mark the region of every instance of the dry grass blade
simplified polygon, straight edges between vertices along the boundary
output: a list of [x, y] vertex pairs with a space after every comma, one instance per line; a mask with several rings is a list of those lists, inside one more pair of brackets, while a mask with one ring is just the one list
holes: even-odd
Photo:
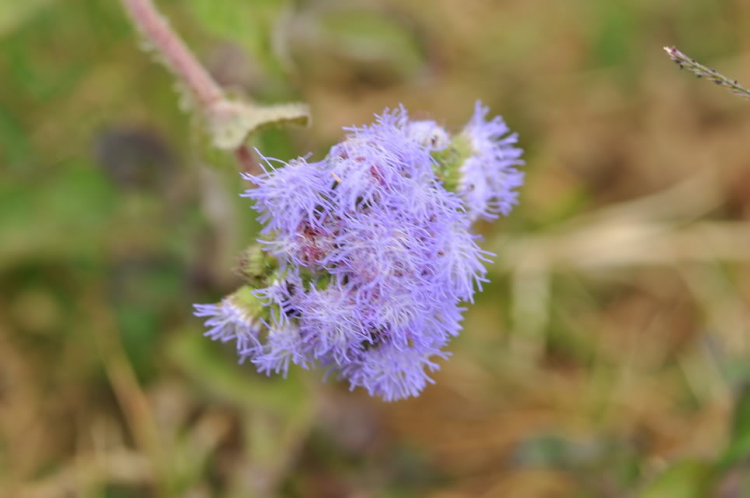
[[669, 56], [681, 69], [685, 68], [694, 73], [699, 78], [706, 78], [712, 81], [716, 84], [727, 88], [735, 94], [746, 98], [750, 98], [750, 91], [735, 80], [725, 76], [715, 70], [704, 65], [689, 57], [673, 46], [663, 48]]
[[592, 224], [557, 234], [542, 235], [517, 238], [499, 238], [491, 248], [498, 256], [497, 260], [508, 269], [519, 267], [531, 271], [545, 271], [549, 268], [562, 267], [583, 271], [608, 268], [665, 265], [685, 262], [718, 260], [744, 262], [750, 261], [750, 224], [742, 222], [701, 222], [684, 227], [677, 223], [615, 222], [604, 224]]

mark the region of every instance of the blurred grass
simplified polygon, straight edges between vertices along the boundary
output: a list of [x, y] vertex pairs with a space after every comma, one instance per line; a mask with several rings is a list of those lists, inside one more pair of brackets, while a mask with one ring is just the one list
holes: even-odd
[[432, 117], [455, 129], [464, 123], [478, 97], [520, 132], [529, 165], [521, 204], [509, 218], [479, 227], [497, 258], [490, 284], [467, 314], [465, 329], [432, 386], [418, 399], [387, 405], [312, 374], [294, 372], [288, 380], [268, 379], [235, 362], [231, 349], [200, 339], [201, 323], [191, 315], [191, 303], [216, 301], [237, 284], [231, 272], [235, 255], [254, 238], [257, 226], [245, 200], [235, 196], [244, 188], [228, 161], [206, 160], [167, 72], [142, 51], [117, 2], [37, 0], [0, 5], [0, 356], [0, 496], [5, 497], [373, 497], [750, 497], [748, 386], [750, 375], [750, 179], [747, 143], [750, 115], [745, 102], [675, 69], [660, 47], [672, 44], [740, 81], [750, 82], [750, 5], [741, 0], [566, 2], [471, 0], [241, 1], [167, 0], [158, 2], [221, 83], [265, 103], [302, 98], [313, 105], [314, 124], [309, 130], [266, 130], [254, 140], [266, 155], [287, 159], [312, 151], [318, 157], [341, 136], [341, 126], [368, 122], [374, 112], [402, 103], [418, 117]]

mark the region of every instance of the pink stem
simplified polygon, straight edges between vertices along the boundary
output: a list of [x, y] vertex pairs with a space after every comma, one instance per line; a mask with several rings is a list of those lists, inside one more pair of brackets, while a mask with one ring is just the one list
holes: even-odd
[[[169, 25], [167, 21], [157, 10], [152, 0], [122, 0], [125, 8], [128, 12], [139, 30], [154, 47], [166, 64], [189, 89], [202, 107], [204, 112], [208, 112], [217, 103], [225, 100], [224, 92], [202, 65], [178, 35]], [[241, 145], [234, 153], [243, 171], [257, 173], [259, 168], [253, 153], [246, 145]]]
[[243, 172], [253, 174], [257, 174], [261, 173], [261, 169], [253, 152], [247, 145], [242, 145], [235, 150], [235, 156]]
[[151, 0], [122, 0], [125, 7], [139, 29], [149, 42], [153, 44], [156, 51], [163, 57], [165, 62], [188, 87], [201, 105], [206, 108], [223, 99], [224, 95], [221, 89], [177, 34], [169, 25], [165, 18], [159, 13]]

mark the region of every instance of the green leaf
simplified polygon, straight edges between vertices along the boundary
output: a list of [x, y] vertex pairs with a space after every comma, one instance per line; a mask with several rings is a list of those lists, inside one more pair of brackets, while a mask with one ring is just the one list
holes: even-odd
[[30, 163], [35, 153], [31, 146], [25, 131], [15, 116], [8, 112], [0, 106], [0, 162], [8, 165], [15, 170], [21, 170], [26, 164]]
[[423, 55], [415, 37], [408, 29], [393, 18], [377, 12], [372, 12], [352, 10], [344, 10], [327, 14], [320, 20], [331, 46], [336, 46], [341, 53], [353, 58], [375, 61], [382, 60], [388, 60], [397, 68], [405, 72], [422, 67]]
[[351, 79], [379, 84], [391, 84], [395, 82], [412, 79], [424, 71], [427, 64], [427, 54], [420, 40], [409, 26], [389, 14], [372, 10], [342, 8], [313, 11], [294, 20], [289, 33], [290, 52], [306, 74], [311, 75], [313, 79], [332, 80]]
[[244, 48], [268, 69], [279, 70], [278, 63], [272, 49], [271, 39], [273, 29], [289, 3], [287, 0], [258, 0], [239, 2], [232, 0], [188, 0], [187, 3], [201, 27], [214, 35], [234, 42]]
[[16, 29], [20, 26], [30, 17], [42, 8], [54, 0], [26, 0], [24, 1], [12, 1], [0, 2], [0, 36], [1, 36]]
[[706, 462], [698, 460], [686, 460], [673, 465], [663, 472], [639, 494], [637, 498], [705, 498], [709, 496], [718, 476], [715, 466]]
[[98, 258], [102, 252], [98, 248], [114, 206], [113, 190], [101, 173], [88, 165], [72, 162], [60, 164], [60, 171], [24, 182], [0, 184], [0, 241], [0, 269], [12, 264], [16, 258], [23, 259], [32, 254], [47, 254], [63, 257], [67, 255], [79, 259], [89, 255]]
[[592, 47], [597, 65], [613, 67], [625, 65], [633, 58], [633, 42], [635, 38], [638, 11], [632, 7], [631, 2], [613, 1], [593, 4], [599, 21], [596, 25], [597, 33]]
[[291, 371], [287, 379], [279, 377], [268, 378], [255, 372], [252, 365], [238, 365], [226, 355], [220, 354], [220, 347], [231, 349], [232, 345], [224, 345], [212, 343], [195, 329], [180, 331], [169, 346], [169, 352], [173, 360], [192, 378], [195, 383], [207, 392], [216, 397], [248, 409], [263, 409], [280, 414], [298, 412], [301, 407], [310, 402], [299, 372]]
[[734, 412], [734, 417], [731, 435], [731, 440], [720, 459], [719, 464], [721, 468], [725, 469], [737, 463], [741, 460], [750, 456], [750, 385], [746, 385], [741, 388], [736, 401]]
[[259, 129], [269, 126], [289, 124], [307, 125], [310, 121], [310, 112], [307, 104], [291, 103], [268, 106], [262, 106], [236, 101], [227, 100], [216, 104], [209, 111], [206, 117], [208, 130], [215, 148], [226, 150], [233, 150], [244, 144], [250, 135]]

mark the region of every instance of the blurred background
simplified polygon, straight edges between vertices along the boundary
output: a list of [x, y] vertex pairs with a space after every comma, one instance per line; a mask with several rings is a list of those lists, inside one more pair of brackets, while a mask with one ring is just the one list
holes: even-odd
[[372, 114], [403, 103], [413, 115], [460, 129], [479, 98], [519, 132], [528, 164], [520, 204], [507, 219], [477, 227], [496, 256], [488, 285], [466, 314], [464, 333], [451, 344], [452, 355], [420, 398], [387, 404], [333, 381], [320, 382], [320, 372], [293, 372], [287, 380], [264, 377], [237, 363], [233, 348], [203, 339], [201, 321], [192, 316], [192, 303], [215, 302], [236, 287], [236, 255], [254, 239], [258, 229], [232, 159], [204, 150], [169, 73], [145, 51], [116, 0], [27, 0], [0, 2], [0, 492], [2, 498], [270, 497], [591, 498], [742, 498], [750, 495], [750, 252], [750, 106], [726, 90], [679, 71], [661, 49], [669, 44], [736, 79], [750, 84], [750, 3], [745, 0], [327, 0], [160, 0], [156, 2], [221, 84], [265, 104], [298, 99], [311, 104], [314, 122], [309, 129], [268, 129], [252, 141], [267, 155], [287, 160], [311, 152], [318, 159], [343, 135], [340, 127], [371, 122]]

